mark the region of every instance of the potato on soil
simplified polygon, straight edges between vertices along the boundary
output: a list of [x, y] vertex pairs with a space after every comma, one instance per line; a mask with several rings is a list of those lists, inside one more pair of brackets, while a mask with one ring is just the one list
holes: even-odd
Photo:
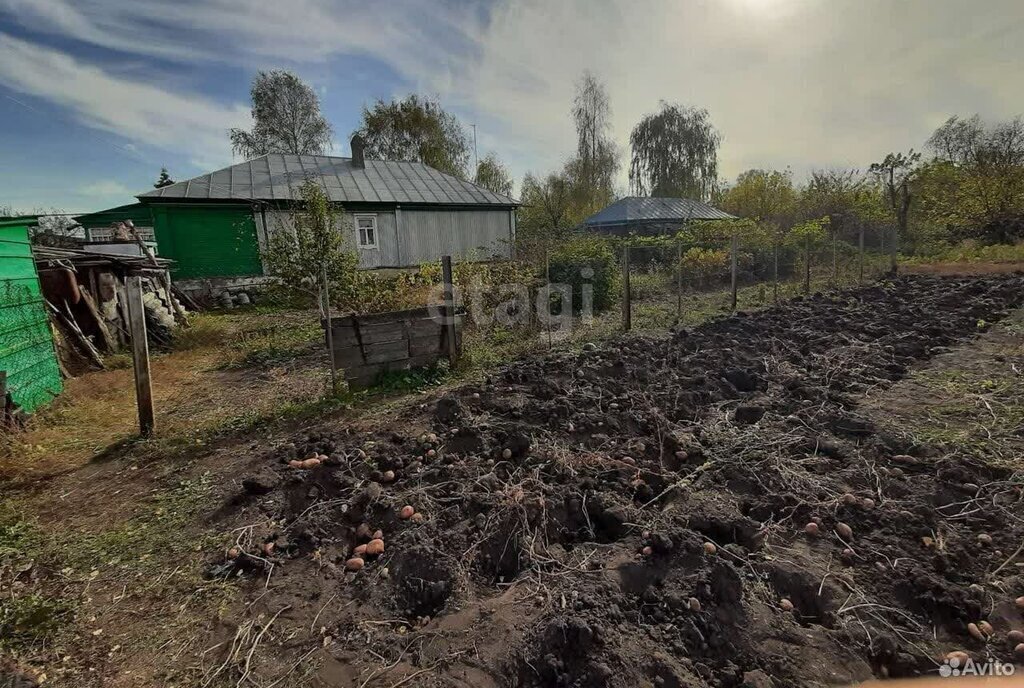
[[650, 546], [646, 546], [642, 548], [641, 553], [644, 557], [649, 557], [653, 555], [653, 548]]
[[354, 554], [357, 556], [361, 556], [365, 554], [367, 550], [367, 544], [360, 544], [354, 548]]
[[983, 545], [988, 546], [993, 544], [993, 540], [990, 534], [984, 533], [980, 533], [977, 537], [978, 542]]
[[1024, 661], [1024, 643], [1020, 643], [1015, 647], [1014, 652], [1015, 657], [1020, 661]]
[[804, 528], [805, 533], [813, 537], [816, 537], [820, 535], [820, 529], [817, 523], [812, 521], [807, 523]]
[[383, 536], [383, 531], [378, 529], [373, 532], [371, 536], [371, 539], [383, 539], [384, 535]]
[[779, 607], [785, 612], [792, 612], [795, 608], [793, 604], [790, 600], [786, 598], [782, 598], [779, 603]]
[[1007, 635], [1007, 640], [1011, 647], [1024, 642], [1024, 631], [1018, 630], [1010, 630]]
[[970, 658], [969, 654], [965, 652], [961, 651], [951, 651], [945, 655], [945, 659], [950, 661], [955, 660], [961, 665], [965, 664]]
[[235, 559], [239, 557], [242, 553], [239, 547], [235, 546], [228, 549], [227, 554], [228, 558]]
[[874, 500], [869, 498], [865, 498], [862, 502], [862, 506], [866, 509], [871, 510], [875, 505]]
[[512, 458], [512, 453], [511, 449], [507, 448], [505, 448], [502, 452], [502, 458], [506, 460], [508, 460]]
[[857, 498], [854, 494], [850, 493], [845, 493], [842, 498], [842, 502], [847, 505], [853, 505], [857, 503]]
[[382, 478], [383, 482], [389, 483], [394, 481], [396, 477], [394, 471], [388, 470], [383, 473]]
[[1015, 601], [1015, 605], [1019, 610], [1024, 611], [1024, 596], [1020, 596], [1022, 597], [1018, 597]]
[[975, 639], [984, 643], [986, 639], [985, 635], [976, 623], [971, 622], [967, 626], [967, 630], [969, 634]]
[[701, 604], [699, 600], [695, 597], [690, 597], [688, 601], [688, 606], [691, 611], [697, 612], [701, 612]]
[[418, 512], [414, 512], [410, 518], [411, 521], [418, 524], [424, 522], [425, 518], [423, 514]]
[[345, 566], [346, 570], [353, 571], [357, 571], [361, 570], [364, 566], [365, 562], [361, 557], [353, 557], [345, 562]]
[[986, 637], [990, 637], [994, 635], [995, 632], [993, 626], [987, 621], [983, 620], [978, 623], [979, 628]]
[[288, 462], [289, 467], [296, 469], [299, 469], [303, 467], [303, 461], [293, 459]]
[[385, 550], [384, 541], [381, 539], [373, 539], [365, 546], [365, 554], [372, 556], [383, 554]]
[[710, 542], [705, 542], [703, 545], [704, 552], [708, 555], [715, 555], [717, 552], [717, 547], [714, 543]]
[[841, 522], [836, 525], [836, 531], [839, 536], [844, 540], [848, 541], [852, 539], [853, 533], [852, 528], [847, 524]]
[[301, 468], [308, 470], [316, 468], [321, 465], [321, 460], [318, 458], [310, 458], [302, 462]]

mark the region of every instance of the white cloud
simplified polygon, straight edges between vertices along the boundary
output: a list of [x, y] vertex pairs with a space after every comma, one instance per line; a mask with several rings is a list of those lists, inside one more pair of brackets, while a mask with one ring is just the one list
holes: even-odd
[[[791, 167], [799, 174], [816, 166], [865, 166], [889, 150], [918, 147], [938, 123], [954, 112], [1002, 119], [1024, 111], [1024, 91], [1014, 88], [1021, 67], [1018, 47], [1024, 40], [1024, 6], [1017, 0], [995, 0], [967, 5], [957, 0], [907, 0], [899, 3], [834, 0], [824, 3], [811, 0], [647, 0], [496, 0], [485, 10], [464, 2], [301, 0], [285, 3], [250, 3], [243, 0], [208, 0], [199, 4], [145, 0], [0, 0], [0, 11], [27, 26], [140, 55], [158, 55], [182, 61], [220, 61], [242, 66], [330, 65], [334, 78], [343, 78], [345, 55], [380, 59], [416, 89], [435, 94], [479, 127], [481, 153], [494, 149], [516, 172], [552, 169], [573, 151], [574, 137], [568, 114], [574, 82], [585, 68], [605, 79], [612, 99], [614, 136], [626, 154], [630, 128], [663, 99], [707, 108], [724, 137], [719, 168], [728, 178], [751, 166]], [[84, 119], [105, 130], [167, 147], [183, 146], [205, 160], [214, 160], [227, 145], [224, 130], [246, 119], [245, 110], [107, 74], [58, 53], [9, 38], [1, 42], [0, 81], [71, 107]]]
[[[251, 118], [245, 105], [226, 106], [194, 94], [171, 91], [143, 81], [118, 77], [97, 67], [80, 62], [67, 54], [0, 33], [0, 52], [5, 56], [0, 62], [0, 83], [19, 92], [44, 99], [67, 108], [81, 121], [99, 130], [111, 133], [135, 143], [160, 147], [184, 152], [199, 163], [221, 165], [231, 158], [227, 132], [231, 126], [245, 126]], [[126, 153], [135, 153], [131, 147], [120, 145]]]
[[130, 197], [134, 194], [129, 188], [120, 182], [107, 179], [109, 180], [100, 180], [83, 185], [77, 190], [80, 195], [94, 197], [126, 196]]

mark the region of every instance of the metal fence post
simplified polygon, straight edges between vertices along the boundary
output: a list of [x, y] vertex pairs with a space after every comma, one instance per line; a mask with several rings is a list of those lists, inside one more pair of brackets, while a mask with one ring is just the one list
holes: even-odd
[[331, 374], [331, 382], [333, 395], [337, 396], [338, 392], [337, 366], [335, 352], [333, 344], [333, 329], [331, 315], [329, 288], [327, 276], [326, 264], [324, 264], [321, 271], [322, 289], [323, 309], [325, 322], [326, 340], [329, 352], [329, 358]]
[[898, 231], [897, 226], [893, 224], [891, 232], [890, 259], [890, 271], [894, 277], [897, 273]]
[[804, 289], [805, 295], [810, 293], [811, 252], [810, 245], [810, 236], [805, 236], [805, 266]]
[[738, 235], [734, 231], [731, 238], [731, 246], [730, 250], [731, 260], [731, 309], [735, 312], [737, 305], [737, 291], [738, 269], [737, 250], [738, 252]]
[[456, 327], [455, 320], [456, 316], [454, 298], [454, 290], [451, 255], [444, 255], [442, 259], [442, 273], [445, 316], [445, 330], [449, 364], [453, 367], [457, 364], [456, 337]]
[[778, 237], [777, 236], [773, 238], [773, 289], [774, 301], [778, 302], [779, 299], [778, 290]]
[[[545, 270], [545, 289], [546, 293], [545, 304], [545, 326], [549, 348], [552, 348], [551, 317], [550, 308], [551, 304], [550, 299], [551, 289], [549, 249], [546, 243], [544, 250]], [[563, 309], [566, 305], [562, 303], [561, 305]]]
[[132, 348], [133, 365], [140, 432], [143, 437], [150, 437], [155, 431], [155, 414], [151, 383], [150, 366], [141, 277], [136, 275], [126, 277], [126, 293], [128, 306]]
[[630, 277], [630, 247], [625, 244], [623, 255], [623, 297], [622, 314], [623, 330], [627, 332], [631, 330], [631, 300]]
[[682, 245], [680, 242], [677, 246], [676, 268], [677, 286], [677, 320], [681, 322], [682, 314]]
[[833, 287], [838, 286], [839, 280], [838, 273], [837, 250], [838, 230], [833, 230], [832, 237], [832, 277]]
[[859, 269], [858, 283], [863, 285], [864, 277], [865, 248], [864, 235], [864, 230], [863, 221], [859, 225], [858, 239], [859, 243]]

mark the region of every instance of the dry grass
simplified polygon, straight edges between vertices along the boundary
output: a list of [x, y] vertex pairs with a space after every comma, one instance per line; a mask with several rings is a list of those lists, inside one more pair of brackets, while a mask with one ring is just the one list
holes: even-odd
[[[174, 352], [153, 355], [151, 365], [158, 434], [163, 442], [181, 445], [201, 443], [221, 430], [242, 427], [285, 405], [309, 403], [322, 397], [328, 374], [325, 353], [318, 348], [316, 316], [308, 312], [254, 312], [202, 315], [195, 317], [193, 327], [181, 334]], [[132, 368], [117, 365], [108, 370], [91, 372], [66, 381], [65, 391], [53, 405], [36, 413], [25, 431], [7, 439], [0, 451], [0, 476], [34, 479], [77, 469], [106, 449], [137, 437], [137, 421]]]

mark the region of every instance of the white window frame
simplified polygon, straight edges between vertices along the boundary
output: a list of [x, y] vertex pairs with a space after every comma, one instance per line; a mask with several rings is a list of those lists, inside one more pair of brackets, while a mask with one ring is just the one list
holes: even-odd
[[[89, 228], [88, 233], [90, 242], [131, 242], [135, 239], [114, 239], [114, 229], [111, 227], [98, 227], [96, 228]], [[135, 228], [142, 240], [146, 242], [156, 242], [154, 228], [145, 226], [136, 226]]]
[[[356, 238], [356, 243], [359, 249], [378, 249], [378, 223], [376, 214], [354, 214]], [[363, 243], [360, 228], [360, 220], [369, 219], [372, 223], [372, 227], [373, 243]]]

